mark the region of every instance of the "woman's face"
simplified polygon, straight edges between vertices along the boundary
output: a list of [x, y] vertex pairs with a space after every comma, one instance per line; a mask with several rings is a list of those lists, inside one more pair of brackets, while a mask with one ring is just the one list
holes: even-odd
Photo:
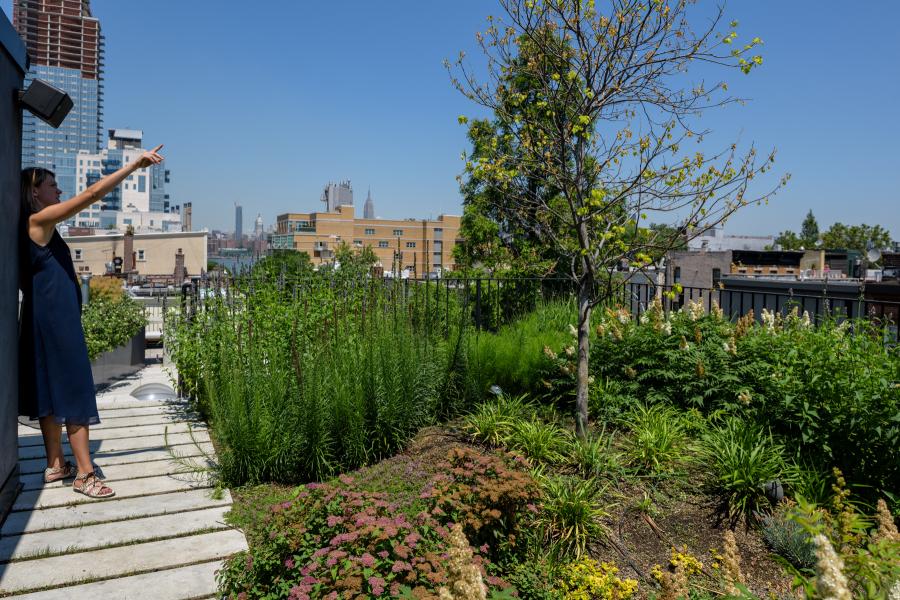
[[35, 205], [35, 209], [39, 211], [48, 206], [58, 203], [62, 192], [57, 185], [55, 177], [48, 175], [41, 184], [33, 188], [33, 197]]

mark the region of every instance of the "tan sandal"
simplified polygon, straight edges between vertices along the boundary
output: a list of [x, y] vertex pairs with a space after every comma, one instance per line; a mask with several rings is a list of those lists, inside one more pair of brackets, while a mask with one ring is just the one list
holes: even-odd
[[73, 486], [73, 491], [95, 499], [114, 497], [115, 493], [110, 487], [104, 485], [102, 480], [92, 472], [80, 474], [76, 477]]
[[77, 471], [74, 465], [71, 462], [67, 461], [60, 467], [49, 467], [44, 470], [44, 483], [52, 483], [75, 477]]

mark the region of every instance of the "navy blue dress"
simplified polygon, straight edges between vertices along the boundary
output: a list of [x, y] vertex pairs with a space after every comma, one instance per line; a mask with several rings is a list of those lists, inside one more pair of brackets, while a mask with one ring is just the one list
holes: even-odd
[[38, 246], [24, 233], [21, 287], [23, 296], [19, 341], [20, 413], [33, 419], [52, 415], [57, 423], [84, 425], [99, 423], [94, 384], [81, 321], [82, 298], [69, 248], [58, 232], [54, 231], [52, 238], [46, 246]]

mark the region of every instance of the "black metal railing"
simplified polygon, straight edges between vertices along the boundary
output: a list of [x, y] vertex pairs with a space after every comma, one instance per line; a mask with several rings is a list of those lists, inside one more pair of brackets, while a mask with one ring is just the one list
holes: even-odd
[[[339, 304], [351, 298], [362, 298], [364, 302], [378, 302], [394, 311], [402, 311], [428, 331], [448, 333], [453, 325], [471, 326], [477, 330], [493, 331], [531, 311], [543, 302], [569, 300], [574, 303], [577, 288], [571, 279], [528, 277], [414, 278], [399, 279], [366, 277], [351, 281], [337, 277], [330, 279], [326, 276], [292, 277], [283, 274], [275, 278], [264, 279], [247, 276], [194, 278], [180, 286], [180, 306], [184, 315], [193, 315], [212, 299], [217, 298], [231, 304], [265, 289], [275, 289], [295, 302], [306, 302], [308, 293], [323, 285], [338, 290], [334, 300]], [[638, 318], [657, 300], [666, 313], [680, 310], [690, 303], [698, 304], [707, 314], [716, 306], [733, 321], [752, 311], [757, 321], [762, 318], [763, 309], [786, 316], [795, 310], [801, 315], [806, 312], [814, 324], [826, 319], [840, 320], [863, 318], [885, 326], [896, 342], [900, 311], [900, 302], [834, 293], [813, 294], [760, 290], [666, 286], [643, 282], [623, 282], [607, 287], [605, 304], [627, 308], [634, 318]]]
[[867, 319], [886, 327], [893, 340], [897, 341], [897, 324], [900, 320], [900, 301], [892, 301], [868, 297], [864, 293], [855, 295], [825, 291], [821, 294], [797, 293], [791, 291], [755, 290], [720, 288], [705, 288], [656, 285], [648, 283], [627, 283], [620, 303], [629, 308], [634, 317], [639, 317], [656, 298], [666, 312], [677, 311], [692, 303], [699, 303], [707, 314], [716, 306], [733, 321], [753, 311], [756, 321], [761, 321], [763, 310], [786, 316], [795, 310], [800, 315], [807, 312], [812, 323], [819, 323], [826, 319], [842, 320]]

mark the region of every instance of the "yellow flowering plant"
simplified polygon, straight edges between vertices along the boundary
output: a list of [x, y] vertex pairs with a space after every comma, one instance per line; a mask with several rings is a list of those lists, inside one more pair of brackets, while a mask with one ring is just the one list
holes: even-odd
[[563, 600], [627, 600], [635, 594], [638, 584], [634, 579], [622, 578], [618, 577], [618, 569], [613, 563], [601, 562], [588, 558], [584, 558], [568, 563], [561, 568], [559, 579], [559, 586]]

